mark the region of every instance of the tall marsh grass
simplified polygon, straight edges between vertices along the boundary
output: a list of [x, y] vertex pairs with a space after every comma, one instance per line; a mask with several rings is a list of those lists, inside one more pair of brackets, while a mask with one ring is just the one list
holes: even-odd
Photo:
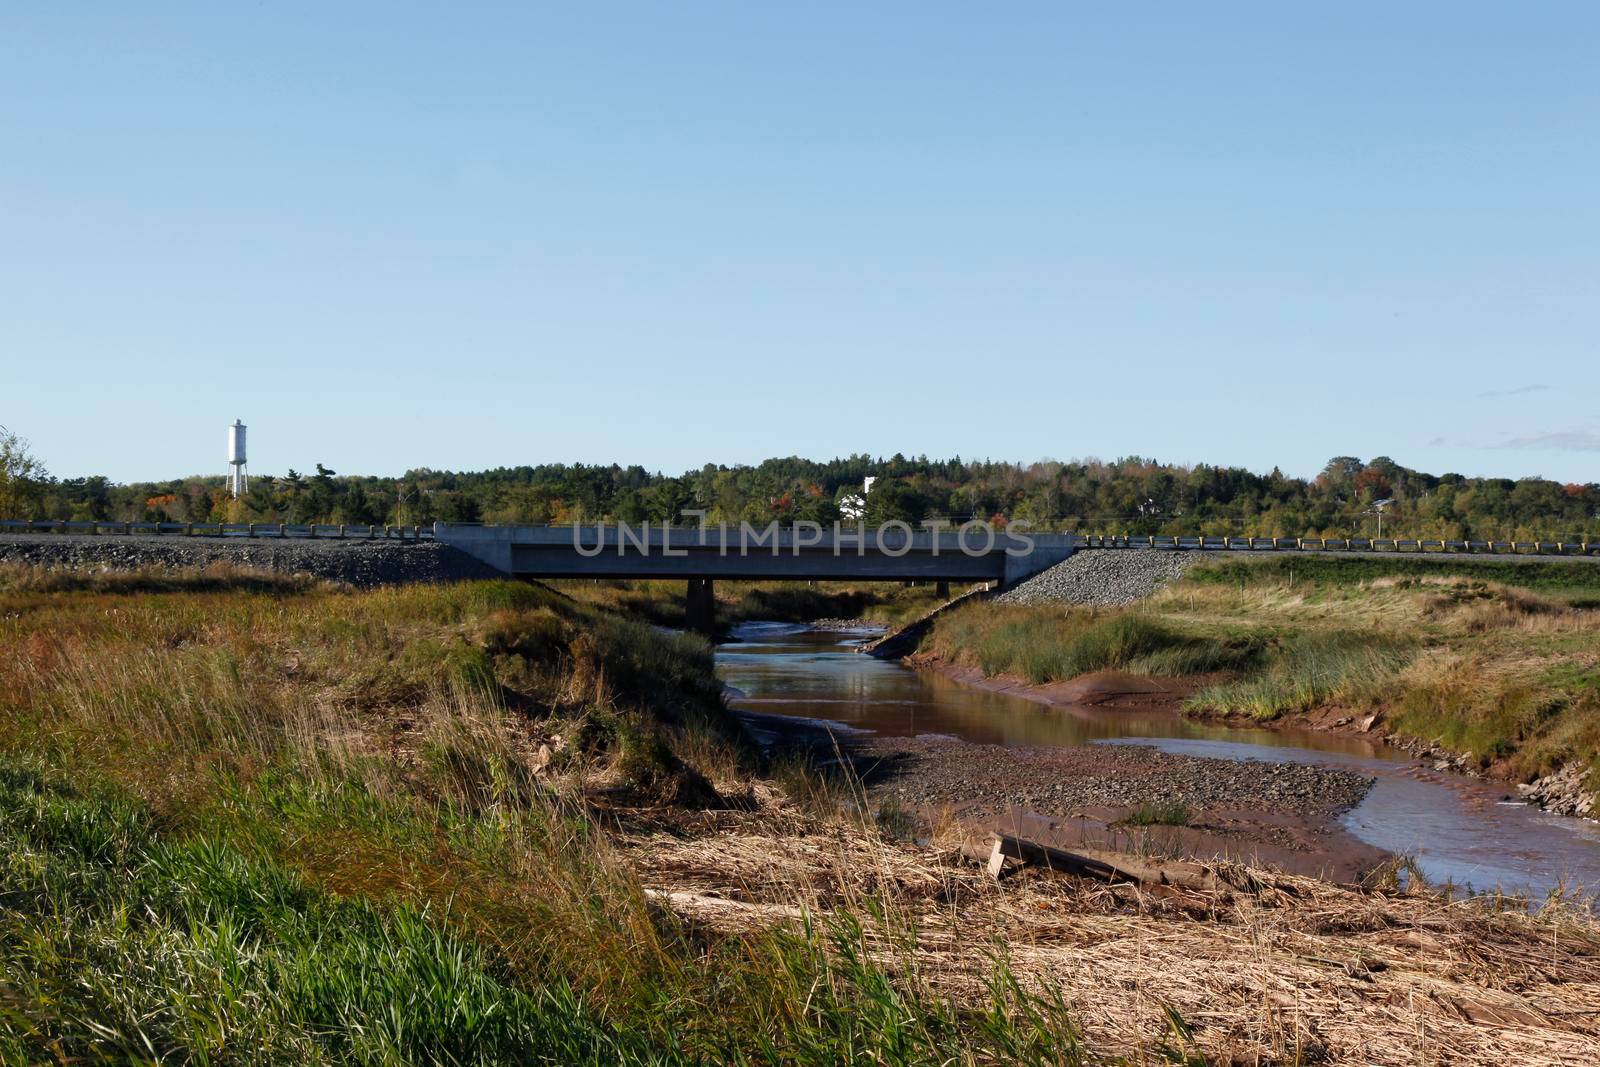
[[639, 1041], [610, 1026], [563, 980], [522, 990], [495, 976], [482, 948], [447, 932], [412, 904], [378, 905], [364, 897], [333, 897], [277, 863], [250, 856], [218, 835], [163, 841], [144, 810], [110, 794], [72, 787], [26, 762], [0, 762], [0, 962], [6, 996], [0, 1015], [0, 1059], [21, 1063], [42, 1057], [140, 1062], [569, 1063], [658, 1062]]
[[989, 998], [948, 1000], [892, 945], [909, 943], [902, 915], [870, 894], [849, 895], [828, 917], [731, 936], [692, 926], [655, 901], [613, 839], [621, 809], [705, 796], [683, 785], [704, 772], [726, 786], [752, 759], [720, 697], [707, 646], [529, 586], [498, 582], [354, 592], [318, 587], [183, 586], [155, 590], [97, 583], [42, 591], [37, 582], [0, 586], [0, 1060], [385, 1063], [1079, 1063], [1078, 1035], [1061, 1004], [1025, 991], [1000, 966]]
[[1247, 636], [1194, 634], [1140, 612], [974, 604], [939, 618], [920, 650], [951, 662], [977, 666], [985, 675], [1018, 674], [1034, 684], [1070, 679], [1094, 671], [1117, 670], [1150, 675], [1172, 676], [1238, 668], [1253, 662], [1259, 652], [1258, 642]]
[[1265, 668], [1240, 680], [1210, 686], [1193, 695], [1187, 703], [1191, 709], [1214, 713], [1243, 715], [1259, 720], [1271, 720], [1290, 712], [1307, 711], [1330, 704], [1366, 709], [1393, 695], [1398, 673], [1415, 653], [1409, 642], [1381, 636], [1338, 632], [1311, 632], [1291, 637], [1270, 651]]
[[[1226, 627], [1254, 624], [1265, 644], [1257, 668], [1195, 694], [1187, 706], [1196, 713], [1244, 715], [1264, 720], [1328, 705], [1377, 714], [1385, 728], [1468, 757], [1480, 767], [1525, 779], [1571, 764], [1600, 768], [1600, 615], [1580, 606], [1581, 591], [1600, 581], [1600, 569], [1584, 563], [1494, 563], [1453, 565], [1413, 560], [1340, 561], [1330, 560], [1232, 562], [1191, 571], [1192, 580], [1169, 587], [1148, 602], [1149, 612], [1187, 626]], [[1513, 586], [1489, 579], [1495, 575], [1521, 583]]]

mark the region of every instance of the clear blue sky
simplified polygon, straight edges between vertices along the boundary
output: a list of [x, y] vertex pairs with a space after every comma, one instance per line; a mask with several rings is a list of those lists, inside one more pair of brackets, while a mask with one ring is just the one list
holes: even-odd
[[1425, 470], [1600, 481], [1600, 4], [1409, 4], [1017, 4], [287, 4], [9, 4], [0, 10], [0, 422], [26, 436], [54, 473], [136, 479], [222, 471], [226, 423], [247, 421], [255, 471], [325, 464], [344, 473], [612, 460], [666, 470], [792, 454], [921, 453], [1024, 460], [1132, 454], [1312, 474], [1333, 454], [1384, 455]]

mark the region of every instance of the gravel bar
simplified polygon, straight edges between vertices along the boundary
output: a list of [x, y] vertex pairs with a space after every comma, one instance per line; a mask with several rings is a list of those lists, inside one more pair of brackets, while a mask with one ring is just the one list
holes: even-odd
[[1227, 760], [1170, 753], [1145, 745], [1108, 744], [1066, 748], [993, 746], [929, 738], [870, 738], [852, 746], [860, 768], [877, 763], [876, 774], [866, 770], [866, 777], [879, 779], [881, 792], [907, 802], [997, 811], [1016, 805], [1044, 814], [1063, 816], [1085, 807], [1128, 807], [1179, 800], [1194, 809], [1272, 811], [1325, 817], [1342, 813], [1360, 802], [1374, 780], [1354, 772], [1308, 764]]

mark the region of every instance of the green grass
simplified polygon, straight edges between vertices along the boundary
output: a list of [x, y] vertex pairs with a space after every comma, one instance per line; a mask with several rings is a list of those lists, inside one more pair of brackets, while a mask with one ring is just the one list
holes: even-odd
[[919, 650], [953, 662], [977, 665], [985, 675], [1018, 674], [1034, 684], [1065, 680], [1095, 671], [1118, 670], [1141, 674], [1172, 676], [1238, 668], [1254, 662], [1259, 653], [1259, 641], [1248, 635], [1198, 635], [1155, 618], [1128, 611], [1099, 614], [1089, 610], [1052, 607], [1021, 608], [986, 603], [966, 606], [939, 618]]
[[1516, 684], [1482, 687], [1474, 694], [1455, 684], [1423, 684], [1409, 686], [1400, 692], [1390, 715], [1390, 724], [1402, 732], [1435, 740], [1445, 748], [1475, 757], [1483, 766], [1512, 755], [1523, 745], [1537, 738], [1541, 728], [1566, 711], [1567, 699], [1532, 685]]
[[[981, 1063], [1071, 1064], [1080, 1061], [1077, 1033], [1062, 1003], [1025, 993], [998, 962], [986, 1010], [959, 1009], [913, 979], [894, 976], [866, 950], [869, 930], [849, 912], [724, 946], [709, 955], [683, 934], [668, 940], [666, 956], [638, 967], [604, 1012], [574, 985], [575, 962], [617, 951], [602, 940], [555, 940], [538, 967], [520, 966], [459, 933], [460, 918], [403, 898], [334, 894], [311, 885], [297, 871], [255, 853], [260, 839], [226, 823], [214, 832], [167, 836], [148, 811], [107, 789], [86, 789], [25, 759], [6, 758], [0, 768], [0, 1055], [21, 1063], [50, 1053], [99, 1060], [396, 1064]], [[627, 897], [591, 874], [593, 923]]]
[[[1024, 991], [998, 961], [990, 996], [953, 1001], [921, 979], [912, 955], [915, 933], [892, 902], [861, 894], [803, 922], [726, 935], [689, 925], [650, 898], [617, 840], [617, 818], [603, 804], [663, 805], [682, 798], [685, 775], [743, 773], [750, 759], [719, 700], [706, 645], [524, 585], [497, 582], [352, 593], [325, 588], [171, 587], [138, 593], [92, 582], [67, 590], [0, 580], [0, 828], [0, 1061], [423, 1063], [1074, 1064], [1083, 1059], [1076, 1030], [1061, 1003]], [[558, 735], [573, 786], [537, 774], [529, 758], [535, 744]]]
[[1176, 826], [1187, 826], [1192, 814], [1188, 805], [1181, 800], [1174, 799], [1149, 803], [1140, 806], [1121, 820], [1124, 824], [1134, 826], [1151, 826], [1155, 825]]
[[1259, 720], [1272, 720], [1290, 712], [1305, 711], [1332, 704], [1359, 709], [1371, 707], [1397, 693], [1396, 676], [1416, 652], [1408, 642], [1381, 635], [1338, 631], [1313, 631], [1294, 635], [1268, 649], [1262, 668], [1243, 678], [1205, 688], [1191, 697], [1187, 706], [1193, 710], [1212, 713], [1242, 715]]
[[251, 857], [218, 836], [198, 836], [174, 843], [160, 838], [147, 811], [105, 792], [86, 791], [15, 758], [0, 766], [0, 1052], [15, 1063], [41, 1056], [146, 1062], [555, 1063], [670, 1062], [600, 1019], [571, 987], [558, 981], [522, 992], [493, 975], [481, 949], [440, 929], [424, 912], [405, 903], [383, 908], [361, 898], [341, 899], [314, 889], [280, 864]]
[[1187, 580], [1198, 584], [1278, 585], [1290, 582], [1342, 586], [1384, 578], [1420, 578], [1459, 577], [1552, 593], [1594, 597], [1600, 594], [1600, 563], [1492, 560], [1449, 560], [1402, 556], [1326, 557], [1309, 553], [1277, 554], [1212, 561], [1188, 571]]
[[[1204, 582], [1173, 588], [1158, 599], [1162, 610], [1212, 619], [1250, 617], [1272, 635], [1260, 668], [1196, 693], [1187, 706], [1196, 713], [1243, 715], [1265, 720], [1326, 707], [1376, 715], [1382, 728], [1464, 756], [1480, 767], [1521, 781], [1573, 764], [1600, 769], [1600, 617], [1575, 606], [1570, 590], [1540, 590], [1449, 574], [1440, 563], [1440, 573], [1383, 577], [1351, 583], [1305, 582], [1245, 585]], [[1551, 573], [1587, 573], [1586, 565], [1536, 564]]]
[[1409, 558], [1327, 558], [1303, 555], [1210, 562], [1137, 605], [1118, 609], [982, 604], [966, 605], [940, 618], [918, 650], [927, 656], [1041, 684], [1104, 669], [1154, 676], [1216, 674], [1185, 703], [1190, 713], [1270, 720], [1324, 708], [1375, 716], [1380, 728], [1447, 749], [1508, 777], [1526, 779], [1574, 764], [1600, 769], [1600, 618], [1583, 606], [1600, 584], [1600, 565], [1543, 561], [1451, 561]]

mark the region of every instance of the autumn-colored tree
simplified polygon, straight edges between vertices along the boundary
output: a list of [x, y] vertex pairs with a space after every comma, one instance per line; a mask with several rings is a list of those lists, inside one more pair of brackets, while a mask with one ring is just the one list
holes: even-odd
[[48, 476], [42, 463], [33, 456], [28, 442], [0, 425], [0, 518], [34, 518], [42, 497], [42, 483]]
[[[1162, 464], [1147, 456], [1024, 463], [896, 456], [885, 460], [861, 453], [819, 462], [789, 455], [750, 465], [708, 465], [680, 474], [651, 473], [639, 465], [543, 464], [469, 472], [414, 469], [399, 477], [337, 475], [324, 464], [312, 477], [293, 472], [275, 481], [264, 473], [253, 479], [243, 518], [271, 522], [432, 522], [567, 522], [646, 518], [685, 523], [684, 510], [704, 511], [708, 522], [835, 521], [841, 498], [858, 496], [865, 477], [879, 478], [871, 494], [867, 522], [1001, 516], [1026, 520], [1034, 531], [1067, 530], [1090, 534], [1353, 536], [1376, 525], [1368, 511], [1373, 500], [1392, 497], [1384, 518], [1385, 533], [1399, 537], [1506, 538], [1515, 530], [1530, 531], [1526, 539], [1600, 540], [1600, 483], [1564, 484], [1540, 478], [1504, 479], [1421, 473], [1381, 456], [1367, 462], [1347, 455], [1334, 458], [1309, 481], [1275, 469], [1263, 474], [1235, 466]], [[28, 514], [52, 518], [137, 518], [154, 496], [175, 495], [184, 519], [213, 522], [234, 512], [220, 476], [118, 485], [99, 477], [54, 481], [38, 472], [28, 484]]]

